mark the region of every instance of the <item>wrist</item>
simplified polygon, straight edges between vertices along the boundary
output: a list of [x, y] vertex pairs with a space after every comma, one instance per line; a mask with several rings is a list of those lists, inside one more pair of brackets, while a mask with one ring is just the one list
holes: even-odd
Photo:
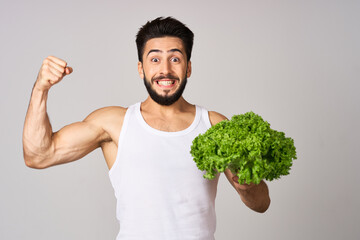
[[41, 84], [37, 81], [36, 81], [33, 87], [33, 92], [37, 93], [38, 94], [47, 94], [49, 90], [50, 89], [43, 86], [41, 86]]
[[32, 105], [36, 104], [35, 105], [41, 104], [41, 105], [47, 102], [48, 94], [49, 89], [46, 89], [42, 88], [36, 84], [35, 84], [32, 90], [31, 99], [30, 104]]

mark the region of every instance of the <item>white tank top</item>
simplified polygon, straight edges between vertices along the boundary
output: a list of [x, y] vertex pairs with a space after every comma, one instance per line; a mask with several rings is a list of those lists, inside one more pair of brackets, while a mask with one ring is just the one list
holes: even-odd
[[126, 112], [118, 144], [118, 151], [116, 160], [109, 172], [109, 176], [117, 199], [117, 206], [116, 215], [120, 225], [120, 230], [116, 240], [213, 240], [216, 226], [215, 200], [219, 176], [212, 180], [203, 179], [204, 173], [198, 169], [190, 153], [190, 148], [192, 141], [198, 134], [203, 133], [211, 126], [207, 110], [196, 105], [196, 116], [191, 125], [184, 130], [176, 132], [166, 132], [155, 129], [149, 126], [142, 117], [140, 109], [140, 102], [129, 107]]

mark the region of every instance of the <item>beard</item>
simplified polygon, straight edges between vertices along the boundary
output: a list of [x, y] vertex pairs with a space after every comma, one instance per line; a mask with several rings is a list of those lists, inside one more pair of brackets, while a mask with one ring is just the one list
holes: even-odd
[[180, 80], [179, 79], [170, 75], [165, 76], [161, 76], [157, 78], [153, 78], [150, 84], [150, 82], [146, 77], [144, 73], [144, 77], [143, 81], [148, 93], [152, 100], [161, 105], [166, 106], [172, 105], [174, 103], [181, 97], [185, 88], [187, 81], [186, 72], [185, 77], [179, 87], [176, 91], [176, 92], [169, 96], [167, 92], [164, 96], [160, 95], [152, 88], [151, 83], [154, 83], [156, 79], [157, 80], [165, 78], [174, 79]]

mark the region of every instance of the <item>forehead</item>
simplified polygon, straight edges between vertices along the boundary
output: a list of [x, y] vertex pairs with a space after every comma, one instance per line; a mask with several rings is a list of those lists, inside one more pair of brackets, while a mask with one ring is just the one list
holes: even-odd
[[184, 49], [185, 49], [183, 42], [180, 38], [174, 37], [163, 37], [159, 38], [153, 38], [147, 41], [144, 48], [144, 54], [146, 54], [151, 50], [156, 49], [160, 50], [167, 51], [171, 49], [178, 49], [182, 50], [183, 53], [185, 53]]

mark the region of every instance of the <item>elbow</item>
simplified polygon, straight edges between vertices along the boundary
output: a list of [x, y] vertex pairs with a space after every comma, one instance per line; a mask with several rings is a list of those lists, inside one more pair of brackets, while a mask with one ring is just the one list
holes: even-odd
[[53, 146], [48, 147], [44, 148], [36, 146], [30, 141], [29, 140], [25, 141], [23, 138], [23, 156], [25, 164], [27, 167], [35, 169], [44, 169], [50, 167], [52, 162], [53, 162], [54, 156], [54, 150]]
[[26, 166], [30, 168], [37, 169], [45, 169], [46, 167], [45, 165], [40, 162], [42, 161], [37, 161], [33, 159], [29, 158], [25, 158], [24, 156], [25, 164]]
[[38, 163], [36, 161], [25, 159], [25, 165], [30, 168], [37, 169], [42, 169], [46, 168], [45, 166]]
[[26, 166], [30, 168], [37, 169], [44, 169], [48, 167], [46, 164], [46, 163], [45, 159], [41, 158], [38, 156], [27, 154], [24, 150], [23, 155], [25, 163]]

